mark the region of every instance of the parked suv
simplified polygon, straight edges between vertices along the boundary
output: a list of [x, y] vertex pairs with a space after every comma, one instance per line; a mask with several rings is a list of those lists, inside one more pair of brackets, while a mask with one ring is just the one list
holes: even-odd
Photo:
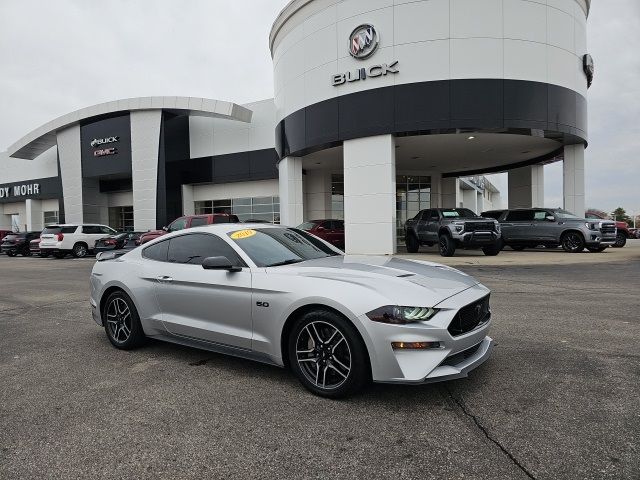
[[[623, 221], [615, 221], [617, 229], [616, 242], [613, 246], [615, 248], [621, 248], [625, 246], [628, 239], [633, 238], [630, 231], [627, 223]], [[585, 218], [592, 220], [609, 220], [606, 217], [594, 212], [590, 211], [585, 214]]]
[[297, 228], [308, 232], [328, 242], [341, 249], [345, 248], [344, 220], [336, 220], [328, 219], [326, 220], [313, 220], [304, 223], [297, 227]]
[[601, 252], [616, 243], [616, 227], [614, 221], [602, 220], [595, 221], [579, 217], [563, 209], [530, 208], [482, 212], [483, 216], [497, 218], [502, 228], [502, 242], [515, 250], [522, 250], [526, 248], [534, 248], [539, 245], [550, 247], [556, 247], [560, 245], [566, 252], [575, 253], [583, 251], [585, 247], [592, 252]]
[[140, 238], [138, 244], [144, 244], [152, 240], [168, 233], [194, 227], [222, 223], [239, 223], [240, 221], [236, 215], [222, 214], [216, 214], [198, 215], [186, 216], [180, 217], [172, 222], [169, 226], [165, 227], [161, 230], [154, 230], [144, 233]]
[[30, 248], [29, 248], [31, 240], [38, 238], [40, 236], [40, 232], [22, 232], [20, 233], [13, 233], [5, 236], [2, 240], [1, 247], [1, 251], [10, 257], [14, 257], [19, 254], [25, 256], [31, 256]]
[[436, 209], [421, 210], [413, 219], [407, 220], [405, 224], [405, 239], [407, 251], [411, 253], [418, 252], [420, 245], [432, 246], [438, 243], [441, 256], [449, 257], [454, 255], [456, 248], [461, 247], [466, 249], [477, 248], [482, 248], [485, 255], [492, 256], [498, 255], [502, 248], [500, 240], [501, 236], [500, 224], [495, 220], [482, 218], [469, 209], [462, 208]]
[[52, 254], [57, 258], [62, 258], [68, 254], [72, 254], [74, 257], [79, 258], [85, 257], [88, 253], [94, 249], [96, 241], [108, 235], [116, 234], [117, 232], [108, 226], [96, 224], [66, 224], [62, 225], [51, 225], [45, 228], [41, 234], [40, 250], [42, 254]]

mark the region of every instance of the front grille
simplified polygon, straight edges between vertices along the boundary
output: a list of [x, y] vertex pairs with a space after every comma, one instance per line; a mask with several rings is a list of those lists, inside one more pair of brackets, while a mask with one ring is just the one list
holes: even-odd
[[493, 231], [495, 224], [491, 222], [466, 222], [464, 228], [465, 232], [488, 231]]
[[603, 224], [601, 228], [601, 233], [606, 234], [615, 234], [616, 232], [616, 226], [613, 224]]
[[440, 364], [442, 365], [455, 366], [474, 355], [478, 350], [482, 342], [481, 342], [463, 351], [448, 357]]
[[486, 323], [490, 318], [490, 310], [489, 301], [490, 297], [489, 295], [460, 309], [450, 324], [448, 328], [449, 333], [453, 336], [458, 336], [473, 330], [482, 324]]

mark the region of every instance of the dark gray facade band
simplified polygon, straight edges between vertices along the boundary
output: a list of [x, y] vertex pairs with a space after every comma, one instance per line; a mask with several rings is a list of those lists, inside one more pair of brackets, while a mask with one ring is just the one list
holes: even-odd
[[458, 131], [509, 133], [531, 135], [531, 130], [543, 131], [546, 138], [552, 138], [563, 144], [587, 144], [587, 101], [582, 95], [570, 89], [540, 82], [496, 79], [461, 79], [413, 83], [384, 87], [345, 95], [308, 106], [287, 116], [276, 126], [276, 148], [280, 159], [289, 156], [298, 156], [338, 145], [347, 140], [376, 135], [393, 134], [400, 136], [454, 133]]

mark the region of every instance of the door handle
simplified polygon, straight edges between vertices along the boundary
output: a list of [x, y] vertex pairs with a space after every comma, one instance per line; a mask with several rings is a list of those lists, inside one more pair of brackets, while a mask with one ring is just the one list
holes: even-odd
[[161, 276], [157, 277], [157, 280], [161, 282], [172, 282], [173, 280], [173, 278], [169, 276]]

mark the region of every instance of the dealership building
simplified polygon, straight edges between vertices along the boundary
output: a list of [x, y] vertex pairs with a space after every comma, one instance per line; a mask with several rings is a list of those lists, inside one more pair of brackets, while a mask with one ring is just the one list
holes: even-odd
[[[183, 214], [234, 212], [242, 219], [268, 220], [294, 226], [311, 219], [344, 218], [347, 253], [395, 253], [405, 220], [426, 207], [467, 207], [478, 212], [492, 208], [544, 206], [544, 164], [563, 161], [564, 208], [579, 214], [585, 211], [584, 151], [587, 145], [587, 89], [593, 77], [593, 63], [585, 45], [590, 0], [293, 0], [275, 20], [268, 40], [273, 61], [274, 98], [243, 105], [212, 98], [174, 97], [144, 97], [112, 101], [68, 113], [37, 128], [0, 153], [0, 228], [40, 229], [50, 222], [91, 222], [140, 231], [162, 227]], [[501, 205], [500, 192], [482, 175], [508, 171], [508, 205]]]

